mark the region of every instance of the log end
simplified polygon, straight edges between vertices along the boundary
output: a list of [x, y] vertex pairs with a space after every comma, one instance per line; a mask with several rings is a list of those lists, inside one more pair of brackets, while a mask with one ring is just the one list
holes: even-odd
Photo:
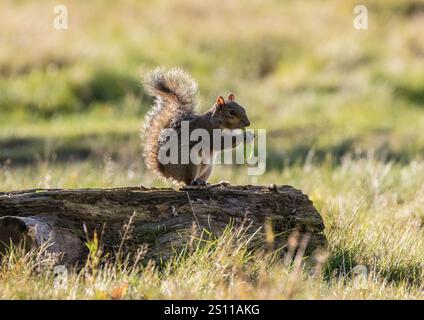
[[11, 245], [16, 246], [24, 245], [26, 249], [31, 248], [34, 242], [32, 238], [28, 236], [28, 228], [24, 221], [18, 217], [13, 217], [8, 216], [0, 218], [0, 253], [3, 254], [6, 252]]
[[0, 253], [4, 254], [11, 245], [16, 246], [23, 246], [27, 250], [33, 247], [39, 247], [47, 242], [47, 251], [53, 253], [57, 253], [59, 257], [58, 263], [67, 264], [74, 264], [80, 261], [84, 254], [84, 247], [80, 238], [73, 233], [63, 228], [54, 227], [43, 219], [36, 217], [28, 217], [6, 216], [0, 218]]

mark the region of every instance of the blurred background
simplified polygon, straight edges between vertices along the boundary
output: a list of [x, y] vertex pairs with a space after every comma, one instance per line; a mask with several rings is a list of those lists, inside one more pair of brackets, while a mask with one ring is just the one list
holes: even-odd
[[[330, 255], [327, 264], [328, 282], [318, 282], [315, 292], [308, 283], [298, 294], [303, 298], [328, 296], [366, 298], [423, 298], [424, 274], [424, 101], [424, 0], [302, 0], [181, 1], [104, 0], [0, 1], [0, 192], [31, 188], [70, 188], [140, 186], [168, 186], [165, 182], [156, 180], [143, 164], [139, 132], [144, 116], [153, 101], [141, 88], [142, 75], [157, 66], [182, 66], [199, 82], [202, 111], [208, 110], [218, 96], [234, 92], [239, 103], [246, 107], [253, 128], [267, 129], [267, 169], [262, 176], [248, 176], [244, 165], [225, 166], [214, 170], [211, 181], [227, 180], [234, 184], [290, 184], [307, 194], [323, 217]], [[210, 284], [211, 272], [207, 263], [199, 266], [205, 277], [187, 277], [185, 263], [180, 269], [183, 286], [174, 286], [178, 296], [204, 297], [203, 293], [215, 289]], [[372, 280], [368, 291], [354, 291], [346, 280], [351, 269], [358, 264], [368, 266]], [[252, 274], [243, 278], [239, 299], [247, 293], [274, 297], [281, 280], [258, 281], [259, 287], [271, 282], [277, 289], [246, 290], [245, 279], [258, 279]], [[368, 30], [354, 29], [354, 9], [360, 3], [368, 8]], [[56, 30], [53, 24], [59, 13], [54, 11], [56, 5], [64, 5], [68, 13], [68, 29]], [[21, 289], [26, 276], [19, 276], [18, 284], [8, 286]], [[213, 261], [212, 268], [221, 280], [222, 272]], [[162, 290], [160, 285], [153, 280], [154, 290]], [[212, 296], [222, 300], [219, 290]]]
[[[247, 108], [253, 128], [267, 128], [267, 172], [261, 177], [248, 177], [244, 168], [234, 166], [214, 171], [212, 182], [224, 179], [236, 183], [290, 183], [309, 192], [319, 200], [317, 181], [324, 181], [346, 162], [391, 163], [400, 167], [421, 159], [424, 146], [424, 2], [416, 0], [372, 0], [360, 2], [368, 7], [368, 30], [356, 30], [353, 26], [355, 1], [346, 0], [318, 1], [228, 1], [162, 0], [153, 2], [136, 0], [108, 1], [18, 1], [2, 0], [0, 4], [0, 191], [39, 187], [96, 187], [165, 185], [146, 171], [141, 156], [139, 129], [144, 115], [153, 101], [141, 89], [141, 76], [156, 66], [182, 66], [199, 81], [202, 111], [210, 107], [218, 95], [234, 92], [238, 101]], [[66, 6], [68, 13], [68, 30], [57, 30], [53, 27], [54, 7], [59, 4]]]

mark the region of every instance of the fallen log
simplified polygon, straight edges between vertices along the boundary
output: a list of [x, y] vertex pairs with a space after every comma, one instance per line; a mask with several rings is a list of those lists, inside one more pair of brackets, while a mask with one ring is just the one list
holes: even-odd
[[25, 240], [26, 246], [39, 246], [46, 241], [51, 241], [52, 245], [49, 249], [54, 252], [63, 252], [63, 263], [74, 263], [84, 259], [86, 252], [84, 243], [87, 235], [83, 230], [102, 232], [102, 241], [107, 250], [114, 250], [122, 243], [123, 227], [131, 219], [131, 237], [127, 248], [134, 249], [143, 245], [147, 246], [149, 257], [156, 259], [167, 258], [184, 246], [189, 239], [193, 229], [206, 230], [215, 235], [220, 235], [229, 223], [249, 225], [248, 232], [256, 232], [259, 238], [265, 233], [264, 225], [268, 224], [276, 235], [276, 245], [283, 246], [289, 236], [294, 230], [309, 237], [307, 252], [326, 246], [323, 220], [307, 196], [299, 190], [289, 186], [230, 186], [221, 184], [204, 187], [187, 187], [177, 190], [171, 189], [143, 188], [87, 189], [70, 190], [54, 189], [40, 189], [12, 192], [0, 193], [0, 251], [5, 249], [10, 242], [17, 244]]

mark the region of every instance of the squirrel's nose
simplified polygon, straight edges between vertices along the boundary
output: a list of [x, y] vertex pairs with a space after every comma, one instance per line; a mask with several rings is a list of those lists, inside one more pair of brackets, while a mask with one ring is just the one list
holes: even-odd
[[245, 125], [246, 127], [250, 126], [250, 121], [249, 120], [245, 120]]

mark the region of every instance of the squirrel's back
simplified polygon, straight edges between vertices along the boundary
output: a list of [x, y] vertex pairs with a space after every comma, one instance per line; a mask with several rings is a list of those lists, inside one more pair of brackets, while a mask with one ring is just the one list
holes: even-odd
[[188, 73], [179, 68], [167, 69], [161, 68], [157, 68], [149, 73], [144, 80], [144, 87], [147, 93], [156, 98], [154, 104], [151, 110], [147, 113], [142, 131], [142, 135], [144, 142], [144, 150], [143, 154], [147, 167], [158, 175], [162, 175], [158, 159], [159, 139], [162, 129], [169, 128], [180, 118], [184, 116], [184, 114], [191, 113], [196, 109], [198, 101], [198, 88], [197, 84]]

